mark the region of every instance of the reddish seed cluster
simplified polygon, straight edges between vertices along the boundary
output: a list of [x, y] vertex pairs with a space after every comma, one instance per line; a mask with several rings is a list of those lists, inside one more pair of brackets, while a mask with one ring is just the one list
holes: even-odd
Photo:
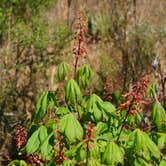
[[76, 29], [75, 36], [75, 40], [74, 44], [73, 53], [77, 58], [79, 57], [86, 58], [87, 54], [86, 39], [86, 19], [83, 15], [83, 13], [80, 13], [78, 18], [77, 20]]
[[63, 154], [59, 155], [61, 156], [57, 155], [55, 156], [54, 161], [56, 164], [62, 164], [64, 160], [65, 160], [69, 159]]
[[107, 101], [111, 101], [112, 100], [112, 96], [111, 96], [113, 92], [113, 88], [112, 81], [107, 77], [104, 83], [104, 90], [103, 99]]
[[61, 133], [60, 131], [57, 131], [58, 136], [57, 139], [57, 146], [58, 150], [55, 152], [55, 156], [54, 161], [56, 164], [62, 164], [64, 160], [67, 160], [67, 158], [64, 154], [64, 153], [66, 150], [65, 146], [66, 146], [64, 138], [65, 138]]
[[87, 142], [87, 145], [88, 149], [94, 148], [93, 147], [93, 142], [96, 137], [96, 135], [94, 133], [95, 129], [96, 131], [95, 124], [91, 123], [86, 127], [86, 131], [85, 138], [81, 141], [86, 142]]
[[22, 126], [18, 125], [20, 126], [17, 126], [17, 129], [16, 134], [14, 138], [14, 139], [16, 143], [17, 149], [19, 150], [26, 145], [27, 139], [27, 135], [28, 137], [26, 129]]
[[29, 164], [34, 164], [38, 166], [40, 166], [41, 163], [44, 163], [44, 161], [42, 161], [39, 155], [40, 154], [34, 153], [29, 156], [26, 155], [25, 157], [25, 161]]
[[95, 124], [91, 123], [86, 127], [86, 129], [85, 140], [92, 141], [95, 139], [96, 135], [95, 136], [94, 132], [96, 129], [95, 128]]
[[147, 90], [147, 85], [149, 81], [144, 79], [141, 79], [140, 82], [137, 83], [133, 85], [131, 91], [121, 96], [123, 97], [127, 100], [126, 101], [122, 103], [120, 107], [120, 111], [127, 110], [130, 112], [128, 113], [133, 115], [137, 112], [134, 111], [140, 111], [140, 106], [143, 105], [148, 105], [148, 102], [143, 98], [145, 98], [146, 88]]

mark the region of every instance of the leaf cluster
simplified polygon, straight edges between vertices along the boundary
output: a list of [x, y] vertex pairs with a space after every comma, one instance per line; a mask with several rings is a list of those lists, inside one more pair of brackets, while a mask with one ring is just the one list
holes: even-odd
[[[21, 149], [20, 154], [29, 156], [37, 153], [39, 156], [41, 164], [50, 166], [59, 165], [64, 165], [68, 166], [77, 165], [89, 165], [87, 166], [108, 165], [112, 166], [121, 165], [131, 165], [135, 166], [144, 165], [154, 165], [161, 166], [165, 165], [164, 157], [165, 153], [166, 137], [165, 131], [166, 123], [166, 116], [165, 111], [159, 101], [155, 101], [153, 105], [150, 128], [153, 124], [155, 126], [153, 132], [147, 132], [140, 128], [139, 129], [138, 121], [143, 121], [139, 112], [135, 113], [138, 115], [132, 115], [128, 116], [127, 111], [129, 110], [125, 110], [119, 113], [118, 107], [107, 101], [103, 101], [99, 96], [94, 93], [90, 94], [85, 93], [92, 79], [92, 72], [89, 66], [85, 65], [78, 69], [77, 72], [76, 79], [69, 79], [69, 66], [65, 63], [63, 63], [58, 65], [57, 76], [58, 81], [64, 83], [64, 91], [65, 91], [63, 104], [58, 102], [57, 101], [56, 92], [44, 92], [38, 100], [34, 113], [33, 112], [32, 124], [29, 129], [29, 138], [25, 147]], [[147, 94], [148, 94], [155, 98], [156, 88], [153, 84], [148, 87]], [[12, 161], [22, 165], [21, 161]], [[48, 115], [50, 108], [51, 110], [51, 116]], [[125, 124], [129, 126], [129, 128], [124, 128]]]

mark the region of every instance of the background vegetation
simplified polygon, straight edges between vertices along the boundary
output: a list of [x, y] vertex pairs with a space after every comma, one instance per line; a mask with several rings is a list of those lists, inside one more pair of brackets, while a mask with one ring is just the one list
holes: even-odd
[[[56, 73], [58, 64], [63, 61], [68, 62], [72, 67], [74, 63], [72, 49], [74, 36], [73, 32], [77, 15], [79, 11], [84, 11], [88, 19], [87, 43], [88, 47], [88, 56], [86, 60], [90, 65], [94, 72], [94, 77], [91, 88], [94, 91], [102, 98], [108, 93], [112, 94], [118, 91], [126, 92], [130, 89], [131, 85], [138, 81], [141, 77], [145, 76], [156, 83], [161, 84], [160, 75], [152, 67], [153, 60], [157, 57], [160, 59], [161, 69], [164, 79], [166, 70], [166, 19], [166, 11], [165, 13], [166, 4], [166, 0], [102, 0], [104, 1], [96, 0], [46, 0], [1, 0], [0, 9], [0, 103], [0, 157], [2, 163], [7, 160], [1, 154], [8, 154], [12, 147], [11, 142], [14, 132], [13, 128], [18, 124], [29, 125], [37, 99], [42, 91], [57, 91], [59, 97], [62, 98], [63, 90], [57, 86]], [[109, 88], [109, 92], [105, 92], [104, 88], [107, 82]], [[161, 96], [163, 105], [165, 100]]]

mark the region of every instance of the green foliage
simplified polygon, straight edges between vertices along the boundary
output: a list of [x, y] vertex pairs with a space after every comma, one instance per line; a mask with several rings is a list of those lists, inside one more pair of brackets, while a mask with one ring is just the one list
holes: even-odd
[[50, 137], [51, 139], [52, 134], [49, 135], [48, 134], [45, 138], [44, 136], [44, 140], [43, 140], [41, 145], [40, 148], [40, 153], [43, 160], [51, 160], [52, 158], [53, 152], [52, 154], [53, 150], [52, 152], [53, 148], [52, 146], [49, 142]]
[[158, 127], [156, 128], [160, 131], [165, 128], [166, 122], [166, 114], [164, 109], [160, 103], [159, 102], [155, 102], [153, 105], [153, 109], [152, 112], [153, 110], [152, 115], [152, 123], [153, 123]]
[[128, 124], [134, 127], [138, 126], [137, 125], [137, 123], [141, 123], [142, 119], [142, 118], [139, 112], [138, 113], [137, 111], [135, 116], [129, 115], [126, 121], [128, 122]]
[[6, 166], [27, 166], [26, 162], [23, 160], [18, 161], [20, 160], [14, 160], [9, 164]]
[[28, 155], [29, 155], [37, 151], [40, 152], [42, 159], [45, 160], [45, 159], [50, 160], [52, 157], [52, 147], [50, 143], [49, 142], [50, 139], [53, 134], [52, 132], [48, 134], [47, 128], [44, 126], [40, 126], [31, 136], [28, 141], [26, 145], [26, 151]]
[[164, 160], [162, 160], [159, 165], [160, 166], [165, 166], [166, 165], [166, 161]]
[[77, 78], [76, 78], [78, 83], [80, 84], [78, 85], [82, 85], [83, 89], [84, 88], [88, 87], [91, 79], [92, 79], [93, 75], [93, 73], [91, 69], [88, 65], [84, 65], [80, 67], [77, 71]]
[[66, 134], [65, 135], [70, 142], [72, 143], [76, 141], [81, 140], [83, 137], [83, 129], [79, 122], [72, 113], [70, 113], [66, 115], [60, 120], [60, 127], [62, 132]]
[[158, 143], [157, 141], [158, 146], [161, 150], [162, 147], [163, 149], [166, 144], [166, 134], [164, 133], [158, 133], [159, 138], [158, 139]]
[[116, 109], [111, 103], [102, 101], [102, 99], [98, 96], [96, 94], [92, 94], [90, 98], [87, 103], [86, 108], [87, 112], [89, 112], [91, 116], [91, 118], [95, 121], [99, 121], [106, 120], [106, 122], [109, 118], [109, 116], [114, 116], [115, 114]]
[[116, 143], [112, 142], [111, 142], [106, 146], [103, 156], [103, 161], [104, 163], [109, 165], [112, 166], [113, 166], [119, 163], [123, 163], [124, 155], [124, 150], [117, 145]]
[[81, 91], [79, 86], [75, 80], [72, 79], [68, 81], [65, 87], [65, 98], [66, 102], [72, 105], [75, 105], [78, 100], [78, 103], [81, 103], [82, 99], [82, 96]]
[[[31, 135], [29, 138], [25, 148], [28, 155], [38, 152], [43, 160], [47, 160], [50, 164], [52, 162], [54, 153], [58, 154], [58, 158], [66, 157], [67, 160], [60, 159], [60, 163], [64, 165], [74, 165], [79, 163], [82, 164], [86, 162], [89, 165], [101, 165], [103, 164], [112, 166], [117, 165], [145, 165], [155, 163], [160, 165], [164, 165], [160, 151], [165, 145], [166, 141], [165, 133], [157, 133], [152, 137], [139, 129], [135, 129], [134, 131], [128, 130], [124, 130], [122, 126], [123, 124], [124, 117], [122, 118], [118, 115], [117, 115], [115, 106], [109, 102], [103, 100], [94, 93], [90, 97], [82, 96], [79, 86], [75, 80], [71, 79], [66, 83], [65, 90], [66, 103], [69, 105], [60, 106], [56, 106], [55, 117], [58, 118], [56, 126], [54, 121], [38, 127]], [[38, 101], [36, 108], [35, 116], [38, 120], [38, 117], [43, 118], [45, 115], [50, 100], [49, 95], [50, 91], [42, 94]], [[152, 114], [153, 122], [161, 128], [161, 120], [158, 121], [154, 118], [163, 117], [154, 115], [155, 114], [160, 114], [164, 112], [160, 110], [161, 105], [155, 105], [160, 103], [154, 103], [154, 113]], [[134, 115], [132, 119], [128, 117], [126, 123], [131, 124], [135, 122], [137, 127], [137, 119]], [[71, 104], [73, 104], [75, 109], [70, 109]], [[51, 143], [51, 141], [54, 135], [54, 144]], [[59, 145], [59, 147], [55, 147], [56, 141]], [[81, 117], [79, 109], [82, 109]], [[119, 132], [120, 128], [122, 127], [122, 132]], [[117, 138], [120, 133], [120, 136], [117, 140]], [[152, 140], [154, 136], [155, 140]]]
[[33, 115], [33, 121], [37, 121], [36, 120], [41, 118], [42, 119], [45, 115], [48, 107], [52, 108], [53, 107], [56, 105], [55, 97], [53, 93], [48, 91], [49, 92], [44, 92], [40, 97], [36, 105], [34, 114]]
[[135, 159], [142, 163], [142, 164], [147, 161], [150, 161], [152, 156], [157, 159], [160, 159], [160, 152], [157, 146], [150, 138], [144, 131], [143, 133], [140, 129], [136, 129], [130, 134], [129, 141], [129, 146], [132, 150], [134, 155], [132, 156], [135, 156]]
[[55, 113], [57, 116], [61, 116], [66, 114], [70, 112], [68, 108], [64, 107], [58, 107]]
[[26, 145], [26, 151], [28, 155], [29, 155], [36, 151], [39, 147], [40, 143], [39, 136], [40, 130], [38, 129], [39, 130], [35, 131], [29, 139]]
[[57, 73], [58, 81], [62, 81], [66, 79], [65, 78], [67, 74], [69, 71], [69, 65], [67, 63], [63, 62], [58, 65]]
[[[119, 114], [116, 107], [111, 103], [107, 101], [103, 101], [100, 97], [95, 94], [91, 94], [90, 96], [82, 95], [83, 91], [89, 86], [89, 81], [82, 90], [82, 92], [76, 80], [70, 78], [65, 84], [65, 92], [64, 96], [66, 103], [62, 103], [59, 107], [56, 103], [55, 96], [52, 92], [46, 92], [41, 95], [37, 103], [33, 117], [33, 124], [30, 130], [30, 134], [26, 146], [22, 149], [21, 154], [25, 153], [28, 155], [39, 154], [39, 156], [49, 164], [59, 163], [61, 165], [71, 165], [86, 164], [90, 166], [105, 165], [115, 166], [118, 165], [149, 165], [165, 165], [164, 161], [162, 157], [164, 153], [162, 150], [166, 143], [166, 137], [164, 132], [163, 121], [165, 124], [165, 112], [158, 100], [154, 105], [152, 115], [152, 121], [157, 127], [157, 131], [155, 128], [153, 134], [144, 132], [139, 129], [132, 130], [124, 128], [125, 123], [132, 127], [138, 127], [141, 123], [141, 118], [140, 114], [136, 115], [130, 115], [122, 113]], [[57, 75], [59, 72], [59, 81], [65, 80], [67, 72], [68, 65], [62, 63], [58, 68]], [[46, 115], [47, 109], [51, 107], [54, 112], [53, 118], [47, 121], [41, 121]], [[79, 78], [89, 74], [90, 68], [84, 65], [83, 68], [79, 68], [77, 72], [80, 72]], [[122, 99], [118, 97], [116, 103], [120, 103]], [[149, 93], [155, 88], [150, 88]], [[37, 123], [39, 118], [40, 120], [40, 124]], [[88, 76], [87, 78], [88, 82], [90, 79]], [[155, 98], [155, 95], [151, 96]], [[160, 133], [157, 132], [159, 129]], [[86, 71], [85, 73], [81, 71]]]
[[153, 83], [149, 85], [147, 89], [146, 94], [152, 96], [150, 97], [156, 98], [157, 84]]

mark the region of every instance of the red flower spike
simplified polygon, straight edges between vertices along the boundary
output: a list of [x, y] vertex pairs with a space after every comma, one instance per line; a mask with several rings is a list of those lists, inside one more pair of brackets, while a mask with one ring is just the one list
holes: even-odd
[[131, 95], [131, 92], [129, 92], [127, 93], [122, 95], [123, 98], [125, 98]]
[[73, 53], [76, 57], [79, 57], [86, 58], [87, 53], [86, 40], [86, 32], [87, 32], [86, 28], [86, 24], [85, 22], [87, 21], [83, 14], [84, 13], [80, 13], [78, 18], [77, 19], [76, 32], [74, 33], [75, 35], [75, 39]]
[[20, 126], [17, 126], [17, 129], [14, 139], [16, 143], [17, 148], [18, 150], [25, 146], [26, 144], [28, 135], [26, 129], [22, 126], [18, 125]]
[[136, 114], [134, 110], [131, 109], [130, 112], [130, 114], [135, 115]]
[[92, 149], [93, 148], [93, 144], [89, 143], [88, 146], [89, 149]]
[[113, 88], [113, 84], [110, 78], [108, 77], [107, 77], [104, 83], [104, 88], [103, 99], [107, 101], [111, 101], [112, 100]]
[[149, 102], [148, 102], [144, 100], [140, 100], [139, 103], [145, 105], [145, 106], [149, 105]]
[[[135, 110], [139, 111], [141, 110], [140, 107], [142, 105], [148, 105], [149, 103], [144, 99], [147, 87], [147, 84], [149, 81], [142, 78], [141, 80], [140, 78], [140, 82], [137, 83], [132, 86], [132, 88], [131, 92], [129, 92], [121, 96], [123, 97], [127, 100], [121, 104], [120, 107], [120, 111], [127, 110], [129, 111], [129, 114], [133, 115], [137, 114], [135, 112]], [[134, 105], [139, 105], [139, 107], [137, 106]], [[129, 109], [131, 110], [128, 110]]]

